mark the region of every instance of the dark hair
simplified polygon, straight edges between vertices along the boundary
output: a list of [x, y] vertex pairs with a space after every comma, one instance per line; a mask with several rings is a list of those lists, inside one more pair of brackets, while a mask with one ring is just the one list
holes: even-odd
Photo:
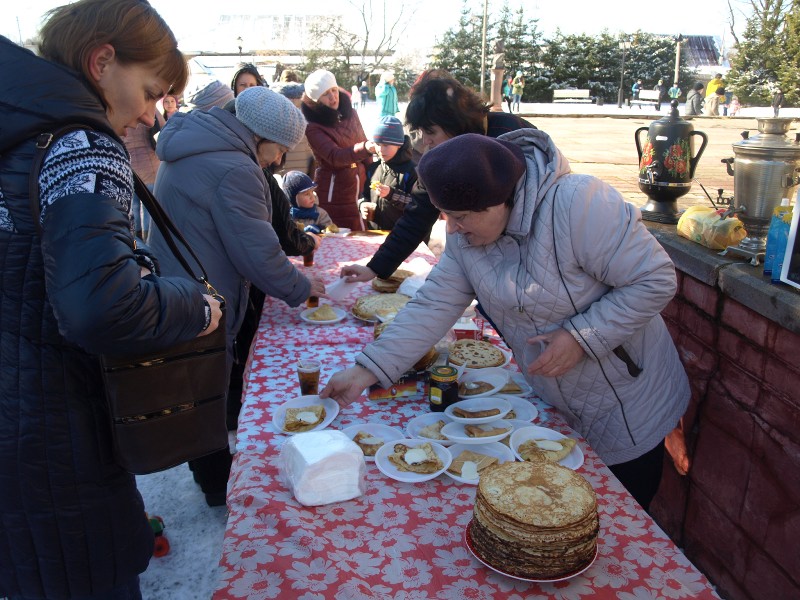
[[406, 122], [412, 130], [423, 129], [436, 125], [452, 137], [467, 133], [485, 133], [485, 119], [489, 112], [491, 105], [487, 103], [476, 93], [459, 82], [446, 71], [439, 69], [423, 72], [410, 89], [410, 100], [405, 113]]
[[230, 86], [235, 98], [238, 94], [236, 88], [236, 84], [239, 77], [243, 74], [250, 74], [254, 76], [259, 86], [265, 86], [266, 82], [259, 72], [256, 66], [250, 63], [241, 63], [239, 68], [234, 75], [231, 81]]
[[696, 91], [698, 91], [702, 90], [704, 86], [703, 83], [698, 81], [693, 85], [693, 89]]
[[145, 0], [81, 0], [75, 3], [55, 8], [46, 13], [46, 22], [40, 32], [39, 54], [43, 57], [82, 73], [87, 82], [103, 97], [102, 92], [90, 75], [89, 68], [90, 54], [102, 44], [109, 44], [114, 48], [116, 59], [123, 65], [139, 64], [152, 65], [158, 68], [158, 75], [170, 83], [170, 92], [181, 92], [186, 85], [189, 74], [185, 56], [178, 50], [177, 41], [169, 27], [153, 7]]

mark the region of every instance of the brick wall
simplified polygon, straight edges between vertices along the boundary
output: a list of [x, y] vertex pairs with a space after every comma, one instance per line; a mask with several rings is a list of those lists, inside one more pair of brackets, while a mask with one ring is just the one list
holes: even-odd
[[692, 399], [681, 426], [690, 464], [687, 476], [680, 475], [669, 459], [659, 492], [651, 508], [655, 519], [717, 587], [721, 596], [730, 600], [757, 599], [778, 600], [800, 598], [800, 336], [748, 308], [717, 289], [678, 270], [679, 292], [663, 314], [683, 361], [691, 383]]

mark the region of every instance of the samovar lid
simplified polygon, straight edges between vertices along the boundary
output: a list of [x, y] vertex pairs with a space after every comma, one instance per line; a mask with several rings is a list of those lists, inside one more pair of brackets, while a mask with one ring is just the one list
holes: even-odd
[[743, 139], [732, 144], [734, 153], [752, 154], [760, 156], [768, 156], [772, 158], [788, 158], [796, 160], [800, 157], [800, 133], [795, 133], [793, 140], [786, 135], [794, 118], [757, 118], [759, 134], [751, 137], [748, 130], [741, 133]]

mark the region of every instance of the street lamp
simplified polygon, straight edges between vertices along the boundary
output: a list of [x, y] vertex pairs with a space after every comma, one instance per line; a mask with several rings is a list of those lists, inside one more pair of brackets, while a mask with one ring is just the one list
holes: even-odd
[[675, 38], [676, 46], [676, 52], [675, 65], [673, 81], [677, 86], [679, 79], [679, 71], [681, 48], [681, 44], [687, 40], [680, 34]]
[[487, 26], [488, 4], [488, 0], [484, 0], [482, 24], [482, 43], [481, 66], [480, 89], [480, 93], [483, 98], [484, 94], [485, 83], [484, 85], [486, 70], [486, 48]]
[[627, 40], [623, 40], [619, 42], [619, 47], [622, 51], [621, 73], [620, 78], [620, 83], [618, 95], [618, 108], [622, 108], [623, 104], [624, 94], [623, 83], [624, 79], [625, 57], [626, 53], [631, 47], [631, 42]]
[[236, 41], [237, 41], [239, 53], [239, 54], [240, 59], [242, 55], [243, 41], [243, 40], [241, 36], [239, 36]]

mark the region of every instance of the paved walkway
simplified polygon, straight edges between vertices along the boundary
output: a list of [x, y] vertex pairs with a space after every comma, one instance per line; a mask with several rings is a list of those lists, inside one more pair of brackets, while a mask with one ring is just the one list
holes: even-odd
[[[530, 104], [522, 103], [520, 115], [548, 133], [568, 159], [574, 172], [597, 176], [618, 189], [628, 201], [641, 208], [649, 199], [638, 187], [638, 155], [633, 135], [639, 127], [648, 127], [654, 121], [668, 114], [668, 105], [663, 103], [661, 113], [652, 108], [626, 107], [618, 108], [615, 103], [606, 105], [558, 103]], [[732, 144], [741, 140], [741, 132], [747, 130], [753, 135], [758, 134], [756, 117], [772, 117], [771, 107], [743, 108], [741, 115], [734, 118], [720, 117], [693, 117], [691, 122], [695, 130], [704, 132], [708, 137], [708, 144], [698, 162], [694, 183], [690, 191], [677, 201], [679, 210], [695, 205], [712, 206], [702, 187], [716, 202], [718, 189], [723, 189], [724, 196], [733, 196], [733, 177], [727, 174], [726, 166], [720, 162], [723, 158], [734, 158]], [[360, 113], [368, 138], [377, 119], [375, 103], [371, 101]], [[800, 109], [783, 109], [780, 116], [800, 118]], [[800, 123], [794, 123], [789, 135], [793, 138]], [[700, 136], [694, 136], [696, 153], [700, 144]], [[678, 108], [683, 115], [683, 104]], [[401, 111], [405, 110], [405, 104], [401, 104]]]

